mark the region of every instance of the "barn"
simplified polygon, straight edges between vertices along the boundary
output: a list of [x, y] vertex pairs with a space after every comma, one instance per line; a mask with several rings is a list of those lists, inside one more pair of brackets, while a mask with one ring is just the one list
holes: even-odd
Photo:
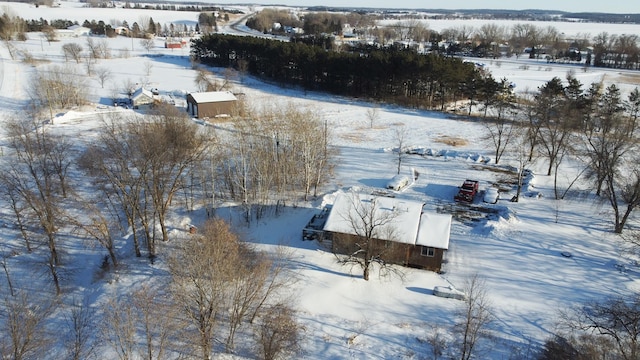
[[191, 93], [186, 96], [187, 110], [190, 116], [197, 118], [203, 118], [227, 116], [233, 114], [237, 101], [236, 95], [228, 91], [218, 91], [214, 92], [207, 92]]
[[323, 237], [328, 243], [335, 254], [352, 254], [357, 253], [362, 244], [363, 234], [371, 233], [371, 240], [369, 246], [370, 253], [379, 255], [385, 262], [440, 272], [445, 253], [449, 246], [450, 231], [452, 215], [427, 212], [423, 210], [423, 203], [419, 201], [355, 193], [342, 193], [336, 197], [323, 229]]

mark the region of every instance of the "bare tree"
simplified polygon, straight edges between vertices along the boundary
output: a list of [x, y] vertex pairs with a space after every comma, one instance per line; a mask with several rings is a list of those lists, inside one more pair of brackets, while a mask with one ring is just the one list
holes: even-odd
[[111, 78], [112, 74], [111, 70], [107, 67], [99, 67], [95, 69], [95, 73], [101, 85], [101, 88], [104, 88], [105, 82]]
[[316, 195], [318, 186], [322, 179], [326, 177], [330, 170], [330, 154], [328, 150], [328, 143], [330, 135], [326, 122], [322, 121], [317, 111], [301, 111], [291, 106], [289, 106], [284, 114], [284, 119], [288, 124], [288, 137], [291, 141], [292, 152], [298, 154], [297, 164], [303, 168], [302, 181], [305, 202], [313, 186], [314, 190], [314, 196]]
[[575, 117], [566, 116], [565, 107], [566, 103], [565, 91], [560, 79], [555, 77], [540, 88], [538, 95], [536, 96], [538, 121], [540, 122], [540, 130], [538, 135], [538, 139], [542, 149], [549, 163], [547, 175], [551, 175], [554, 169], [557, 169], [572, 142], [575, 126]]
[[375, 106], [374, 106], [367, 109], [366, 114], [367, 118], [369, 121], [370, 128], [373, 128], [375, 123], [379, 120], [379, 115], [380, 117], [379, 111], [379, 107]]
[[[117, 224], [116, 220], [111, 217], [109, 212], [103, 210], [88, 201], [83, 201], [82, 208], [86, 216], [81, 219], [70, 219], [70, 222], [76, 226], [81, 233], [96, 241], [107, 250], [109, 258], [114, 267], [118, 267], [119, 263], [116, 255], [115, 244], [113, 233]], [[87, 159], [83, 159], [85, 162]]]
[[226, 327], [225, 349], [230, 352], [234, 350], [236, 333], [242, 325], [261, 317], [270, 310], [266, 307], [282, 287], [289, 283], [288, 276], [283, 276], [284, 262], [276, 261], [272, 262], [267, 255], [256, 251], [243, 243], [224, 221], [215, 219], [205, 223], [202, 235], [193, 236], [185, 241], [179, 252], [172, 257], [169, 263], [173, 279], [173, 296], [178, 306], [183, 309], [187, 321], [194, 325], [197, 331], [194, 335], [194, 342], [198, 344], [202, 359], [208, 359], [211, 354], [214, 338], [222, 339], [224, 328]]
[[4, 271], [6, 278], [7, 282], [7, 286], [9, 287], [10, 294], [11, 296], [15, 296], [15, 292], [14, 288], [13, 283], [10, 276], [7, 264], [7, 257], [6, 253], [1, 255], [0, 264]]
[[147, 191], [152, 200], [153, 209], [161, 229], [163, 242], [168, 240], [166, 217], [175, 195], [180, 189], [182, 185], [182, 179], [190, 170], [202, 158], [207, 147], [207, 135], [200, 131], [197, 125], [190, 121], [185, 113], [170, 105], [162, 105], [157, 107], [151, 121], [146, 123], [139, 123], [132, 133], [135, 137], [136, 153], [134, 159], [134, 164], [143, 176]]
[[408, 131], [405, 126], [395, 127], [394, 130], [393, 135], [395, 142], [397, 145], [397, 174], [400, 174], [402, 164], [403, 160], [407, 155], [405, 147], [406, 147], [406, 138], [408, 135]]
[[605, 180], [605, 195], [611, 206], [614, 212], [614, 229], [615, 233], [622, 233], [630, 216], [637, 207], [640, 206], [640, 169], [638, 165], [640, 157], [635, 153], [620, 162], [620, 169], [627, 169], [625, 175], [621, 175], [618, 171], [608, 171]]
[[[107, 205], [119, 210], [126, 221], [126, 226], [131, 229], [134, 252], [137, 257], [141, 256], [139, 226], [139, 215], [143, 189], [142, 178], [137, 169], [132, 165], [131, 161], [134, 156], [133, 150], [135, 146], [130, 142], [135, 141], [129, 136], [121, 136], [128, 133], [128, 124], [133, 120], [114, 115], [114, 117], [105, 123], [100, 132], [99, 138], [96, 144], [89, 146], [80, 159], [79, 164], [94, 180], [94, 184], [107, 202]], [[111, 244], [110, 237], [104, 230], [109, 229], [99, 216], [90, 224], [95, 226], [84, 225], [84, 229], [97, 238], [107, 241], [106, 245]]]
[[144, 335], [144, 348], [141, 352], [141, 357], [150, 360], [167, 358], [167, 351], [172, 342], [178, 335], [178, 330], [182, 324], [177, 318], [177, 314], [169, 296], [156, 289], [154, 289], [147, 285], [143, 285], [133, 293], [132, 302], [137, 314], [138, 321]]
[[173, 277], [172, 286], [172, 294], [178, 306], [183, 309], [186, 320], [194, 326], [185, 328], [188, 333], [190, 329], [195, 329], [195, 333], [185, 334], [198, 346], [200, 359], [210, 360], [219, 319], [224, 310], [223, 302], [227, 279], [233, 278], [236, 264], [231, 262], [239, 251], [237, 237], [231, 230], [227, 224], [220, 220], [214, 220], [206, 223], [203, 229], [203, 235], [192, 237], [181, 243], [181, 247], [169, 260], [170, 271]]
[[78, 73], [77, 68], [69, 65], [63, 66], [52, 65], [37, 71], [32, 78], [28, 90], [28, 92], [37, 110], [47, 109], [52, 116], [52, 109], [65, 109], [74, 106], [80, 106], [86, 104], [89, 94], [86, 90], [86, 77]]
[[152, 38], [143, 38], [145, 39], [141, 39], [140, 42], [141, 46], [148, 52], [155, 47], [155, 40]]
[[340, 253], [348, 253], [345, 257], [338, 256], [338, 260], [341, 264], [359, 267], [363, 273], [363, 279], [368, 281], [371, 268], [376, 264], [386, 271], [394, 271], [385, 261], [385, 257], [394, 250], [392, 243], [389, 247], [378, 244], [379, 239], [393, 239], [396, 230], [393, 224], [399, 213], [391, 209], [382, 208], [377, 197], [365, 198], [361, 195], [356, 193], [350, 193], [345, 195], [350, 203], [350, 208], [348, 212], [340, 215], [349, 225], [351, 232], [356, 235], [336, 234], [333, 240], [335, 249], [341, 249]]
[[569, 325], [574, 329], [606, 338], [611, 340], [614, 346], [609, 349], [610, 353], [614, 353], [622, 359], [628, 360], [637, 359], [640, 355], [640, 298], [639, 294], [635, 293], [625, 297], [613, 297], [605, 300], [589, 302], [570, 313], [567, 320]]
[[27, 232], [27, 226], [29, 222], [29, 218], [27, 215], [28, 206], [25, 202], [21, 201], [20, 188], [14, 181], [13, 177], [6, 173], [0, 173], [0, 193], [8, 202], [15, 216], [15, 221], [21, 234], [21, 235], [25, 242], [26, 250], [30, 253], [33, 251], [31, 243], [30, 236]]
[[58, 241], [58, 229], [65, 224], [64, 197], [63, 185], [61, 179], [65, 179], [65, 174], [60, 172], [59, 167], [66, 168], [71, 161], [68, 149], [56, 150], [60, 143], [65, 143], [63, 139], [55, 137], [48, 133], [45, 127], [41, 126], [34, 121], [23, 121], [19, 119], [14, 119], [7, 124], [7, 130], [11, 140], [11, 148], [16, 152], [7, 160], [12, 163], [8, 165], [4, 177], [15, 191], [16, 200], [22, 203], [24, 207], [25, 215], [38, 224], [46, 238], [46, 243], [49, 251], [47, 262], [57, 294], [61, 293], [59, 271], [61, 263], [57, 245]]
[[57, 41], [57, 34], [56, 29], [51, 26], [44, 26], [42, 30], [43, 35], [49, 44], [53, 42]]
[[431, 347], [431, 359], [436, 360], [442, 357], [448, 347], [449, 343], [447, 338], [446, 333], [443, 329], [436, 325], [432, 327], [431, 331], [428, 335], [426, 341]]
[[111, 347], [121, 360], [127, 360], [134, 359], [136, 354], [136, 346], [137, 338], [136, 333], [137, 315], [131, 302], [129, 296], [121, 296], [121, 297], [110, 299], [102, 306], [103, 320], [100, 324], [100, 340], [107, 344]]
[[43, 298], [36, 301], [27, 297], [26, 293], [19, 293], [16, 297], [4, 297], [0, 314], [0, 357], [15, 360], [22, 360], [47, 357], [47, 353], [51, 346], [52, 340], [47, 331], [45, 322], [54, 309], [52, 301]]
[[82, 53], [83, 49], [81, 45], [77, 43], [67, 43], [62, 46], [62, 49], [66, 62], [69, 58], [79, 63], [82, 58]]
[[88, 76], [92, 76], [94, 72], [95, 65], [97, 61], [96, 58], [93, 57], [89, 55], [87, 55], [84, 62], [86, 73]]
[[538, 55], [538, 49], [541, 42], [541, 29], [535, 25], [527, 23], [517, 23], [512, 28], [512, 33], [510, 43], [518, 57], [523, 51], [525, 47], [529, 47], [530, 50], [529, 55], [530, 58], [536, 58]]
[[601, 189], [604, 196], [610, 204], [614, 213], [614, 230], [617, 234], [622, 232], [629, 216], [640, 203], [640, 170], [637, 166], [636, 144], [637, 140], [635, 135], [637, 123], [633, 106], [633, 93], [631, 93], [626, 110], [620, 95], [620, 90], [613, 84], [608, 87], [599, 99], [595, 112], [595, 116], [591, 117], [584, 128], [590, 166], [596, 187], [596, 194], [600, 195]]
[[500, 57], [499, 49], [499, 45], [505, 40], [506, 29], [496, 23], [488, 23], [480, 26], [476, 32], [476, 36], [480, 41], [487, 49], [488, 55], [494, 58]]
[[87, 37], [86, 41], [89, 54], [89, 57], [93, 59], [94, 60], [96, 60], [100, 58], [100, 52], [99, 47], [95, 40], [91, 37]]
[[502, 118], [503, 119], [494, 119], [485, 121], [483, 124], [487, 132], [486, 138], [490, 143], [494, 150], [494, 155], [495, 163], [498, 164], [513, 137], [514, 126], [510, 120]]
[[456, 344], [459, 354], [461, 360], [468, 360], [477, 356], [480, 352], [481, 341], [491, 339], [489, 327], [494, 319], [485, 281], [476, 274], [468, 280], [465, 289], [465, 296], [464, 304], [459, 310], [457, 323], [455, 324]]
[[521, 127], [514, 132], [514, 136], [509, 147], [513, 154], [518, 165], [517, 168], [516, 178], [517, 186], [516, 194], [511, 201], [518, 202], [523, 188], [524, 175], [526, 168], [532, 161], [528, 130], [528, 125], [523, 128]]
[[101, 39], [96, 45], [96, 49], [98, 56], [98, 58], [107, 59], [111, 58], [111, 50], [110, 50], [108, 41], [105, 39]]
[[542, 349], [536, 358], [538, 360], [559, 360], [563, 359], [584, 360], [598, 360], [616, 358], [616, 349], [613, 340], [591, 333], [579, 332], [577, 335], [572, 332], [558, 332], [545, 341]]
[[87, 359], [94, 355], [96, 346], [95, 320], [94, 322], [95, 314], [87, 301], [82, 301], [72, 304], [65, 317], [67, 327], [66, 336], [64, 340], [68, 359], [77, 360]]
[[295, 319], [295, 311], [289, 306], [285, 304], [278, 304], [268, 308], [260, 319], [259, 323], [255, 325], [254, 335], [256, 339], [257, 346], [257, 351], [261, 359], [268, 360], [280, 359], [288, 355], [293, 356], [299, 352], [300, 348], [299, 342], [302, 329]]
[[322, 121], [315, 110], [301, 110], [290, 104], [283, 109], [265, 109], [260, 113], [235, 120], [236, 131], [228, 141], [221, 142], [218, 151], [222, 155], [221, 174], [222, 184], [229, 196], [241, 202], [245, 208], [245, 216], [248, 223], [254, 216], [261, 217], [268, 206], [275, 204], [276, 212], [282, 204], [290, 199], [292, 194], [304, 193], [305, 199], [309, 194], [312, 187], [315, 197], [319, 187], [328, 177], [332, 169], [334, 152], [330, 149], [331, 133], [326, 121]]
[[146, 76], [150, 76], [153, 68], [153, 63], [152, 63], [149, 61], [145, 61], [144, 64], [144, 68]]
[[17, 50], [15, 46], [8, 40], [3, 40], [3, 42], [9, 53], [11, 59], [14, 60], [17, 53]]

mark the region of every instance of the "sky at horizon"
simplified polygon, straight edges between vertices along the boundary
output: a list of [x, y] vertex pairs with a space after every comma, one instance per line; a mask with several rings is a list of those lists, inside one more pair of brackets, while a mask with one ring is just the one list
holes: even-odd
[[517, 10], [532, 9], [555, 10], [574, 12], [582, 12], [627, 13], [640, 13], [640, 2], [632, 1], [606, 1], [584, 0], [539, 0], [534, 2], [526, 1], [484, 0], [479, 1], [459, 0], [438, 1], [420, 0], [402, 0], [396, 1], [378, 0], [283, 0], [250, 2], [233, 0], [217, 0], [216, 3], [223, 4], [242, 4], [257, 3], [266, 5], [311, 6], [356, 7], [381, 8], [438, 9], [510, 9]]

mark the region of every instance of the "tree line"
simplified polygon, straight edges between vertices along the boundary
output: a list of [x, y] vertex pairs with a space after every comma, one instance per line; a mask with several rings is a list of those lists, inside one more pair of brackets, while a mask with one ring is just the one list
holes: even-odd
[[192, 41], [191, 55], [193, 59], [207, 65], [222, 67], [245, 67], [249, 73], [282, 84], [300, 86], [305, 89], [320, 90], [342, 95], [369, 98], [419, 107], [432, 108], [441, 107], [463, 96], [460, 89], [464, 83], [471, 82], [478, 74], [473, 64], [465, 63], [460, 59], [442, 56], [437, 54], [420, 55], [411, 50], [399, 51], [395, 49], [367, 49], [361, 53], [328, 51], [320, 47], [296, 42], [282, 42], [259, 38], [212, 34]]
[[640, 66], [640, 51], [637, 34], [613, 34], [602, 32], [592, 36], [587, 30], [568, 38], [553, 25], [539, 26], [529, 23], [517, 23], [511, 26], [502, 26], [495, 23], [484, 24], [478, 27], [470, 25], [461, 25], [437, 31], [428, 28], [428, 24], [414, 18], [402, 19], [387, 25], [376, 25], [376, 21], [383, 17], [370, 14], [350, 13], [337, 13], [321, 11], [298, 15], [283, 11], [264, 10], [247, 20], [248, 26], [260, 31], [277, 33], [283, 30], [271, 28], [276, 21], [303, 28], [306, 36], [342, 36], [345, 24], [356, 34], [367, 40], [373, 39], [378, 47], [384, 47], [396, 41], [407, 41], [424, 44], [429, 51], [457, 55], [495, 58], [525, 55], [531, 58], [541, 58], [551, 60], [571, 61], [599, 67], [608, 67], [638, 70]]

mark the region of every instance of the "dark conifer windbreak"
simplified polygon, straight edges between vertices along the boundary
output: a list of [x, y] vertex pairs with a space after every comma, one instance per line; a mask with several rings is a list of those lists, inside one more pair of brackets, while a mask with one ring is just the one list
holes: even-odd
[[421, 55], [412, 50], [393, 48], [377, 49], [371, 48], [350, 52], [338, 52], [301, 42], [285, 42], [253, 37], [212, 34], [193, 40], [191, 54], [193, 58], [206, 65], [221, 67], [238, 67], [239, 63], [248, 64], [248, 73], [284, 85], [300, 86], [305, 89], [324, 91], [340, 95], [369, 98], [387, 102], [423, 108], [444, 108], [444, 104], [457, 100], [469, 98], [466, 84], [471, 83], [481, 75], [474, 65], [456, 58], [433, 54]]

